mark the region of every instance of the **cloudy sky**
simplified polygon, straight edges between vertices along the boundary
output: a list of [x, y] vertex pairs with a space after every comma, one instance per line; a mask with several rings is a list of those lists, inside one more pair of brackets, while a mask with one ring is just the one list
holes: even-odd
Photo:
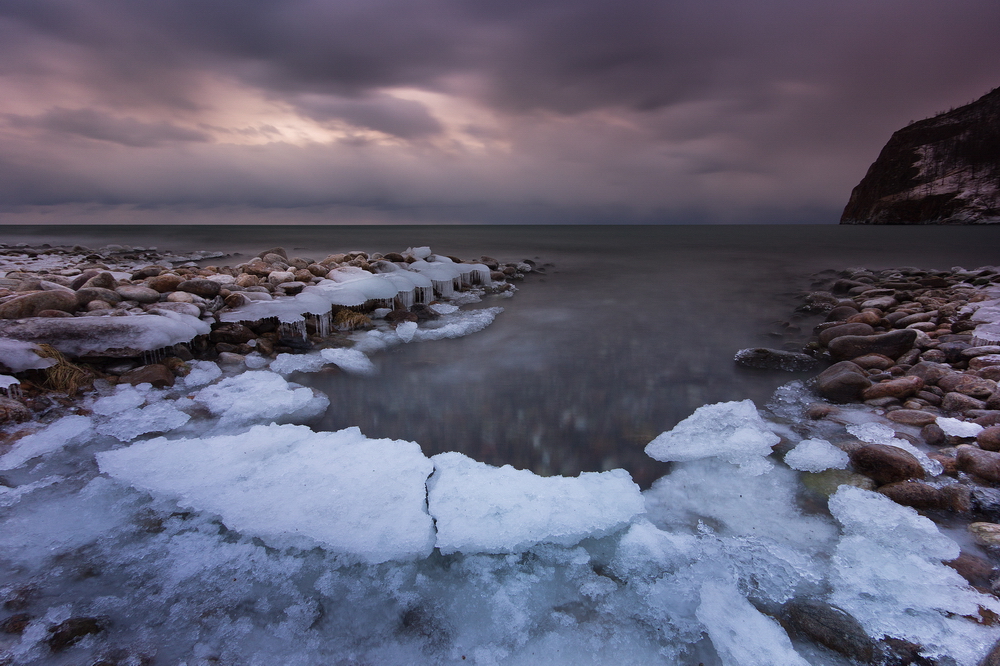
[[909, 122], [970, 101], [1000, 85], [1000, 2], [993, 0], [220, 0], [2, 0], [0, 12], [0, 221], [10, 223], [74, 222], [613, 223], [836, 222], [847, 198], [892, 132]]

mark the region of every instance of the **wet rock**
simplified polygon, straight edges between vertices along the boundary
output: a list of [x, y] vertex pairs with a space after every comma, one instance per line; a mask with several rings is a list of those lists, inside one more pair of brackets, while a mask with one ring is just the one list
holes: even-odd
[[953, 560], [943, 563], [957, 571], [971, 586], [986, 587], [989, 585], [993, 571], [993, 567], [988, 561], [983, 558], [968, 552], [962, 551], [959, 557]]
[[180, 284], [185, 281], [182, 276], [171, 274], [164, 274], [158, 276], [152, 277], [146, 280], [146, 286], [160, 293], [165, 293], [175, 291]]
[[942, 428], [935, 423], [931, 423], [923, 427], [921, 431], [921, 437], [927, 444], [935, 446], [943, 445], [946, 441], [946, 436]]
[[210, 340], [215, 343], [226, 343], [234, 345], [244, 344], [258, 336], [245, 325], [237, 323], [225, 323], [214, 328], [209, 336]]
[[911, 479], [923, 479], [925, 475], [923, 468], [914, 456], [908, 452], [893, 446], [878, 444], [869, 444], [849, 453], [854, 470], [871, 478], [880, 486], [900, 481], [905, 481]]
[[122, 296], [113, 290], [97, 287], [84, 287], [76, 292], [77, 303], [79, 307], [84, 307], [93, 301], [101, 301], [113, 305], [123, 301]]
[[815, 389], [821, 397], [834, 402], [850, 402], [860, 398], [863, 391], [871, 386], [871, 382], [860, 367], [849, 361], [842, 361], [831, 366], [818, 375], [815, 380]]
[[902, 399], [916, 394], [919, 390], [923, 388], [923, 380], [915, 376], [906, 376], [899, 378], [881, 382], [873, 385], [866, 389], [862, 393], [862, 399], [866, 401], [882, 398], [887, 398]]
[[982, 378], [1000, 382], [1000, 366], [987, 366], [976, 371], [977, 376]]
[[875, 644], [856, 619], [844, 610], [819, 600], [798, 598], [785, 603], [780, 614], [781, 623], [790, 635], [807, 638], [845, 656], [866, 663], [871, 662], [875, 655]]
[[984, 427], [984, 428], [996, 425], [1000, 425], [1000, 411], [992, 410], [974, 418], [973, 417], [973, 422]]
[[846, 321], [849, 323], [864, 323], [874, 327], [881, 322], [881, 316], [875, 312], [871, 311], [867, 311], [865, 312], [859, 312], [858, 314], [850, 316]]
[[386, 314], [385, 319], [388, 323], [396, 324], [408, 321], [417, 323], [419, 320], [418, 314], [405, 309], [395, 309]]
[[864, 309], [871, 308], [885, 311], [898, 305], [898, 301], [894, 297], [886, 295], [868, 299], [861, 303], [861, 307]]
[[894, 366], [895, 362], [887, 356], [880, 354], [869, 354], [853, 359], [852, 362], [864, 369], [871, 369], [886, 370]]
[[104, 631], [106, 622], [98, 618], [92, 617], [73, 617], [57, 625], [48, 628], [49, 636], [47, 642], [52, 651], [61, 651], [78, 642], [87, 635], [96, 634]]
[[24, 404], [17, 400], [11, 398], [0, 396], [0, 424], [14, 423], [26, 421], [32, 418], [32, 413]]
[[101, 271], [94, 269], [88, 269], [81, 273], [72, 280], [69, 286], [71, 289], [76, 290], [82, 287], [92, 278], [98, 275]]
[[191, 303], [181, 302], [163, 302], [145, 306], [146, 312], [155, 313], [162, 311], [176, 312], [178, 313], [196, 317], [200, 317], [202, 311], [198, 306]]
[[930, 322], [937, 319], [938, 313], [934, 311], [930, 312], [918, 313], [910, 315], [904, 316], [895, 321], [894, 324], [897, 328], [905, 328], [916, 323], [921, 323]]
[[35, 317], [46, 318], [73, 317], [73, 314], [65, 311], [55, 310], [43, 310], [37, 313]]
[[213, 298], [219, 295], [221, 284], [211, 280], [196, 278], [183, 281], [177, 285], [177, 290], [193, 294], [205, 298]]
[[940, 407], [945, 411], [958, 413], [970, 410], [980, 410], [985, 407], [985, 403], [981, 401], [961, 393], [953, 392], [945, 394]]
[[280, 283], [280, 289], [288, 295], [294, 295], [302, 292], [307, 285], [306, 283], [297, 280], [295, 281]]
[[18, 635], [22, 634], [33, 618], [27, 613], [16, 613], [0, 622], [0, 633]]
[[792, 372], [812, 371], [819, 367], [819, 361], [805, 353], [765, 348], [751, 348], [738, 351], [733, 359], [739, 365], [751, 368], [777, 370]]
[[840, 360], [847, 360], [873, 353], [882, 354], [891, 358], [897, 358], [910, 349], [917, 338], [917, 332], [911, 329], [903, 329], [880, 334], [865, 336], [847, 335], [836, 338], [831, 341], [828, 348], [834, 358]]
[[952, 373], [953, 369], [947, 364], [927, 361], [922, 361], [915, 364], [907, 371], [907, 375], [917, 376], [921, 378], [926, 385], [936, 385], [940, 379]]
[[858, 311], [856, 307], [848, 305], [840, 305], [833, 308], [827, 315], [825, 320], [828, 322], [839, 321], [843, 321], [852, 316], [858, 313]]
[[1000, 425], [995, 425], [986, 428], [977, 435], [976, 440], [981, 449], [988, 451], [1000, 452]]
[[131, 277], [132, 280], [143, 280], [147, 278], [158, 276], [162, 271], [167, 270], [167, 267], [158, 265], [150, 265], [134, 271]]
[[1000, 524], [988, 522], [975, 522], [968, 525], [967, 529], [977, 542], [986, 546], [1000, 546]]
[[868, 336], [874, 334], [874, 330], [872, 326], [864, 323], [847, 323], [825, 329], [819, 334], [818, 339], [819, 343], [823, 346], [828, 346], [832, 340], [846, 335], [863, 336]]
[[987, 398], [997, 390], [997, 386], [996, 382], [973, 375], [968, 375], [960, 373], [954, 373], [941, 378], [937, 381], [937, 385], [945, 392], [958, 392], [979, 399], [983, 399]]
[[925, 411], [908, 409], [894, 410], [886, 415], [892, 421], [898, 423], [922, 427], [934, 423], [937, 417], [937, 415]]
[[38, 291], [14, 298], [0, 305], [0, 319], [18, 319], [37, 316], [38, 313], [47, 310], [56, 310], [68, 312], [74, 312], [78, 307], [77, 299], [75, 293], [64, 291]]
[[[956, 341], [944, 341], [938, 345], [937, 349], [945, 354], [946, 362], [951, 363], [957, 363], [965, 360], [961, 353], [971, 346], [969, 343]], [[937, 339], [941, 340], [948, 336], [941, 336]]]
[[979, 486], [975, 486], [970, 489], [972, 508], [978, 513], [987, 517], [992, 521], [1000, 520], [1000, 489], [990, 488]]
[[929, 349], [920, 354], [920, 360], [929, 362], [942, 363], [946, 362], [946, 355], [938, 349]]
[[115, 288], [115, 292], [124, 300], [129, 300], [144, 304], [153, 303], [157, 302], [160, 297], [160, 293], [153, 289], [139, 285], [124, 285]]
[[129, 371], [121, 375], [120, 381], [135, 385], [146, 383], [150, 383], [155, 388], [161, 388], [173, 386], [175, 379], [174, 375], [167, 366], [160, 364], [150, 364]]
[[943, 500], [939, 489], [925, 483], [917, 481], [901, 481], [880, 486], [876, 491], [885, 495], [899, 504], [919, 509], [937, 509], [942, 508]]
[[805, 413], [806, 417], [812, 420], [818, 420], [830, 415], [838, 411], [833, 407], [824, 403], [812, 403], [807, 408]]
[[117, 282], [111, 274], [107, 272], [101, 272], [86, 281], [80, 288], [99, 288], [112, 290], [117, 286]]
[[959, 470], [992, 482], [1000, 482], [1000, 453], [986, 451], [970, 445], [959, 445], [956, 451], [956, 463]]
[[988, 367], [1000, 366], [1000, 354], [987, 354], [969, 359], [968, 364], [969, 369], [978, 371]]
[[277, 255], [278, 258], [287, 261], [288, 257], [286, 250], [282, 247], [275, 247], [268, 250], [262, 252], [257, 256], [260, 258], [264, 258], [266, 261], [267, 255]]
[[232, 352], [220, 352], [218, 356], [218, 363], [224, 365], [239, 365], [245, 363], [245, 357], [244, 355]]
[[[973, 507], [972, 498], [972, 490], [969, 486], [957, 484], [952, 484], [939, 489], [942, 504], [941, 508], [958, 513], [967, 513], [971, 511]], [[945, 467], [945, 473], [948, 473], [948, 465], [937, 457], [933, 458], [937, 460]]]

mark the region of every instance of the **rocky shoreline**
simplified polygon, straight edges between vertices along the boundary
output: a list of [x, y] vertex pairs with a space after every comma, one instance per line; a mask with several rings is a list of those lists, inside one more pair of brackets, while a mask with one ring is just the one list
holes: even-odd
[[[1000, 297], [1000, 270], [991, 267], [974, 270], [927, 271], [911, 268], [874, 271], [859, 269], [817, 275], [816, 290], [803, 295], [796, 317], [822, 316], [805, 348], [795, 351], [760, 348], [740, 350], [735, 361], [747, 367], [800, 371], [823, 370], [805, 384], [821, 401], [800, 400], [795, 409], [786, 409], [799, 436], [823, 437], [849, 456], [849, 466], [806, 474], [806, 485], [818, 490], [844, 482], [881, 493], [900, 504], [915, 508], [942, 525], [962, 524], [988, 558], [966, 551], [950, 564], [978, 590], [1000, 595], [1000, 411], [1000, 348], [994, 336], [995, 308]], [[980, 618], [991, 624], [1000, 618]]]
[[[438, 319], [437, 298], [459, 303], [476, 301], [482, 293], [513, 293], [513, 283], [530, 271], [546, 272], [531, 261], [502, 263], [486, 255], [474, 261], [433, 255], [427, 247], [383, 254], [358, 251], [330, 255], [320, 260], [293, 256], [277, 246], [236, 265], [198, 265], [212, 259], [232, 258], [221, 253], [198, 252], [179, 255], [150, 248], [111, 245], [101, 248], [0, 245], [0, 390], [0, 423], [26, 421], [54, 410], [74, 408], [73, 396], [99, 379], [110, 383], [149, 384], [157, 388], [172, 386], [176, 377], [186, 375], [191, 360], [210, 360], [233, 369], [258, 367], [279, 355], [350, 346], [349, 332]], [[258, 318], [260, 304], [288, 305], [296, 296], [316, 289], [404, 271], [411, 283], [428, 285], [390, 293], [382, 298], [357, 297], [346, 305], [331, 303], [327, 311], [288, 322], [277, 316]], [[438, 267], [423, 274], [409, 269], [417, 265]], [[160, 346], [156, 340], [174, 343]]]

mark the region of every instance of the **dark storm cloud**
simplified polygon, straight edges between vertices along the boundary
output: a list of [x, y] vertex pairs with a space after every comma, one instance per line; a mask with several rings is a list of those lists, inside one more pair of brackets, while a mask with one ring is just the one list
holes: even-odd
[[133, 147], [150, 147], [172, 142], [199, 142], [208, 141], [206, 133], [175, 126], [165, 122], [148, 123], [129, 118], [116, 117], [90, 109], [65, 109], [57, 107], [37, 116], [7, 115], [7, 121], [14, 127], [36, 129], [58, 135], [75, 136]]
[[[837, 3], [727, 0], [169, 0], [8, 0], [0, 5], [0, 75], [28, 80], [30, 89], [53, 89], [44, 108], [2, 109], [15, 136], [0, 136], [0, 168], [18, 171], [16, 200], [43, 203], [80, 199], [144, 205], [174, 202], [386, 206], [394, 210], [456, 206], [513, 210], [536, 205], [565, 210], [632, 210], [635, 216], [749, 214], [825, 211], [832, 219], [892, 131], [911, 120], [966, 102], [1000, 84], [1000, 50], [995, 34], [1000, 12], [997, 0], [842, 0]], [[205, 142], [216, 121], [195, 122], [209, 104], [205, 92], [219, 80], [235, 81], [320, 123], [374, 130], [411, 144], [394, 156], [359, 139], [320, 146], [218, 146]], [[468, 126], [467, 133], [504, 143], [505, 149], [486, 156], [439, 152], [415, 144], [448, 134], [441, 121], [425, 103], [393, 96], [390, 89], [430, 91], [479, 104], [495, 117], [494, 126]], [[72, 136], [139, 150], [107, 160], [95, 159], [94, 147], [67, 147], [56, 139]], [[231, 135], [281, 135], [263, 122], [215, 129]], [[26, 182], [49, 175], [73, 187]], [[184, 127], [177, 114], [195, 118]]]

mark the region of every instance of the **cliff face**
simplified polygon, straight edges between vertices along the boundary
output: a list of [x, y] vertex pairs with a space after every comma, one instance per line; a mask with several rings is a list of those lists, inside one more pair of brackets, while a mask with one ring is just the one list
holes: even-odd
[[855, 187], [841, 218], [841, 224], [977, 224], [1000, 223], [1000, 87], [973, 103], [910, 125], [894, 133], [859, 185]]

